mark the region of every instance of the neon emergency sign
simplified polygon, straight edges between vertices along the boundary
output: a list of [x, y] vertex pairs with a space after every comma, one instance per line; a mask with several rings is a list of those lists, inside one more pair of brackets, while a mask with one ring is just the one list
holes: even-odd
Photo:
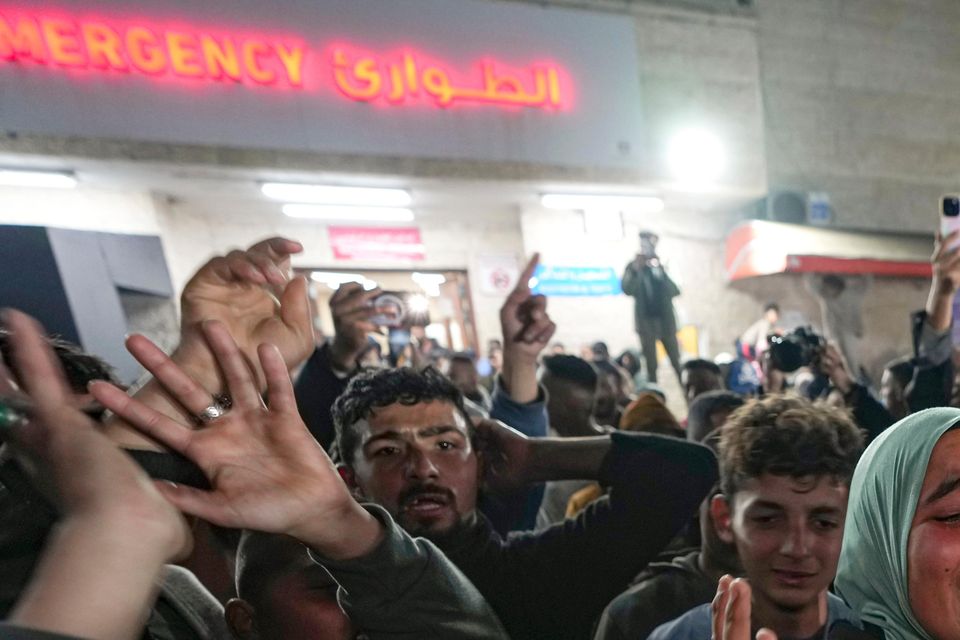
[[78, 17], [61, 13], [0, 8], [0, 66], [11, 63], [68, 72], [72, 69], [93, 73], [136, 76], [152, 81], [173, 77], [191, 82], [233, 84], [316, 92], [328, 81], [338, 96], [356, 102], [376, 102], [391, 106], [425, 104], [443, 109], [466, 104], [559, 111], [568, 107], [571, 83], [563, 68], [552, 62], [535, 62], [526, 67], [513, 67], [487, 57], [478, 62], [478, 71], [468, 74], [423, 54], [407, 50], [391, 54], [373, 54], [342, 44], [312, 49], [303, 38], [274, 36], [240, 31], [228, 32], [178, 24], [170, 25], [141, 21]]

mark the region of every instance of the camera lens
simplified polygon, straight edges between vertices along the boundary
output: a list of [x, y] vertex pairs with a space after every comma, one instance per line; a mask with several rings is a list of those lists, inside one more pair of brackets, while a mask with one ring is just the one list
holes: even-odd
[[960, 197], [954, 196], [945, 196], [942, 201], [942, 212], [945, 217], [955, 217], [960, 216]]

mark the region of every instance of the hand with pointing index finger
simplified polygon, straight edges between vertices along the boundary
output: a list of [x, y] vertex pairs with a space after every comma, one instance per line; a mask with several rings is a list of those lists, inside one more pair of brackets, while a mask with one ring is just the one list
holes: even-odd
[[534, 360], [547, 345], [556, 331], [556, 326], [547, 313], [547, 297], [533, 294], [529, 284], [539, 262], [539, 253], [533, 255], [521, 274], [515, 287], [502, 306], [500, 315], [504, 341], [505, 358], [507, 350], [518, 353]]
[[518, 282], [501, 307], [500, 315], [504, 348], [501, 378], [505, 390], [516, 403], [525, 404], [535, 401], [540, 394], [536, 376], [537, 359], [556, 331], [556, 327], [547, 313], [547, 300], [545, 296], [532, 294], [529, 283], [539, 262], [539, 254], [534, 254], [519, 277]]

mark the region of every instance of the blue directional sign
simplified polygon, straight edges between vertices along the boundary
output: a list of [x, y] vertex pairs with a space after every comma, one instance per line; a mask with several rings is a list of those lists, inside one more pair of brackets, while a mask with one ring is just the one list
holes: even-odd
[[555, 297], [564, 296], [573, 297], [596, 296], [614, 296], [622, 294], [619, 276], [614, 269], [609, 267], [564, 267], [539, 265], [534, 274], [532, 288], [534, 293]]

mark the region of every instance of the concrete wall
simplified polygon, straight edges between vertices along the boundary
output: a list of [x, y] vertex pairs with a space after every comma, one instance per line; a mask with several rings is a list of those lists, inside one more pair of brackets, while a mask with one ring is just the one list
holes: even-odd
[[[404, 265], [392, 262], [386, 265], [373, 262], [334, 259], [327, 236], [326, 225], [288, 218], [277, 212], [271, 215], [238, 207], [221, 208], [174, 202], [158, 202], [159, 218], [174, 286], [179, 291], [196, 269], [212, 256], [236, 248], [245, 247], [261, 239], [278, 235], [295, 239], [303, 243], [306, 250], [293, 261], [294, 266], [335, 270], [390, 268], [401, 269]], [[468, 270], [475, 309], [479, 343], [500, 335], [498, 311], [503, 299], [482, 295], [477, 280], [477, 259], [483, 253], [511, 254], [521, 261], [523, 248], [517, 215], [513, 210], [498, 211], [485, 208], [473, 208], [466, 204], [456, 210], [441, 208], [418, 208], [418, 223], [426, 249], [426, 260], [406, 264], [409, 269]]]
[[[708, 109], [722, 96], [730, 98], [713, 127], [737, 126], [729, 113], [744, 112], [744, 129], [723, 140], [734, 140], [730, 155], [748, 166], [751, 153], [764, 163], [768, 188], [825, 191], [831, 196], [837, 227], [932, 232], [936, 222], [938, 196], [960, 189], [960, 56], [956, 32], [960, 19], [960, 4], [953, 0], [931, 0], [920, 5], [894, 0], [758, 0], [756, 32], [749, 25], [749, 18], [661, 11], [661, 3], [553, 0], [557, 3], [633, 12], [637, 17], [646, 108], [659, 133], [669, 130], [670, 119]], [[722, 280], [723, 236], [739, 218], [730, 212], [712, 212], [709, 225], [701, 215], [674, 210], [645, 222], [662, 232], [661, 252], [684, 291], [676, 306], [682, 318], [702, 327], [711, 353], [727, 349], [738, 328], [747, 326], [765, 301], [774, 300], [819, 326], [819, 307], [796, 276], [767, 277], [728, 285]], [[878, 279], [866, 299], [864, 361], [875, 376], [885, 361], [910, 350], [907, 313], [922, 306], [928, 284], [918, 280]], [[571, 301], [555, 301], [555, 313], [561, 316], [561, 333], [571, 343], [595, 339], [607, 330], [614, 345], [631, 344], [628, 300], [599, 299], [587, 306]], [[577, 224], [557, 218], [554, 226], [535, 216], [523, 223], [528, 246], [548, 244], [549, 228], [566, 229], [566, 245], [579, 247]], [[749, 108], [750, 75], [756, 71], [763, 108], [757, 117]], [[632, 239], [601, 252], [622, 264], [632, 252]], [[761, 133], [751, 134], [750, 122], [761, 122]], [[743, 175], [743, 164], [733, 170]]]
[[137, 234], [158, 234], [160, 230], [152, 200], [148, 194], [127, 190], [109, 190], [90, 188], [71, 190], [58, 190], [0, 187], [0, 223], [44, 226], [74, 229]]
[[960, 189], [960, 43], [960, 4], [954, 0], [929, 0], [920, 3], [895, 0], [758, 0], [761, 70], [765, 102], [769, 180], [771, 187], [790, 187], [830, 192], [835, 210], [836, 223], [841, 226], [895, 230], [932, 231], [936, 222], [938, 196]]
[[[124, 233], [159, 235], [162, 239], [174, 289], [179, 293], [191, 275], [209, 258], [275, 235], [290, 237], [303, 243], [306, 251], [293, 262], [295, 266], [342, 270], [353, 268], [401, 268], [405, 265], [334, 260], [327, 236], [326, 225], [288, 218], [275, 211], [265, 215], [263, 209], [238, 202], [201, 201], [188, 203], [138, 192], [109, 190], [84, 187], [71, 191], [42, 191], [0, 187], [0, 224], [22, 224]], [[519, 264], [524, 256], [518, 213], [512, 209], [493, 210], [481, 203], [465, 202], [454, 209], [440, 204], [418, 208], [418, 221], [426, 249], [426, 260], [408, 264], [410, 269], [468, 270], [480, 344], [500, 334], [498, 311], [503, 298], [483, 294], [477, 278], [479, 256], [483, 254], [513, 255]], [[167, 308], [155, 309], [131, 297], [126, 300], [133, 330], [143, 330], [167, 347], [173, 347], [171, 330], [176, 328]]]

